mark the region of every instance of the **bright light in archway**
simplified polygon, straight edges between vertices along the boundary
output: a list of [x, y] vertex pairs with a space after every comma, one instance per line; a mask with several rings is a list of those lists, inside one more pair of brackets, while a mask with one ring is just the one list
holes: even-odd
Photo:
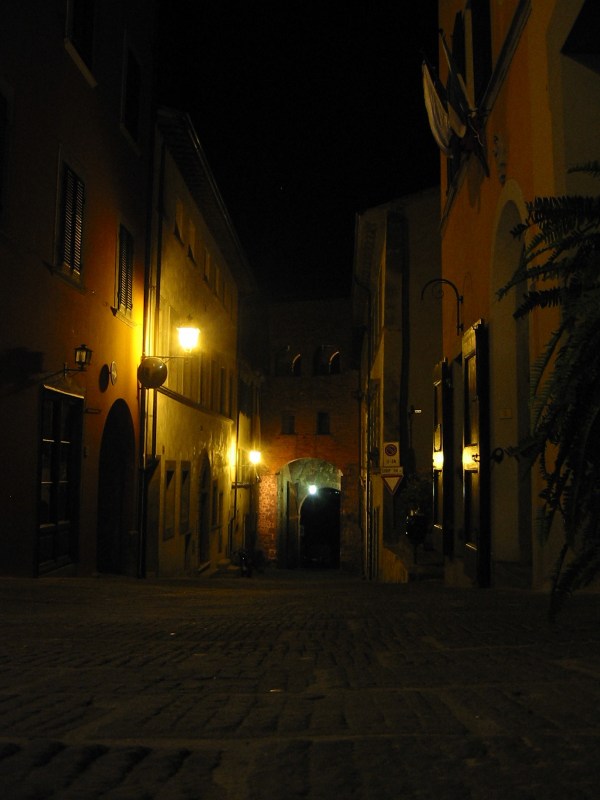
[[315, 495], [317, 492], [317, 486], [313, 484], [310, 484], [308, 487], [308, 491], [310, 495]]

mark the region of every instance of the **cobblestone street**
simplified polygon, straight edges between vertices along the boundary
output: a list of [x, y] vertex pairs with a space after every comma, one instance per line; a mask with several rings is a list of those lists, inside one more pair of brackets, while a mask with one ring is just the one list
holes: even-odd
[[554, 627], [546, 621], [547, 596], [523, 591], [453, 590], [433, 581], [403, 585], [379, 585], [331, 572], [267, 572], [247, 580], [232, 574], [189, 581], [138, 581], [124, 578], [0, 579], [0, 796], [8, 800], [54, 798], [246, 800], [452, 798], [456, 800], [597, 798], [600, 781], [600, 594], [575, 595]]

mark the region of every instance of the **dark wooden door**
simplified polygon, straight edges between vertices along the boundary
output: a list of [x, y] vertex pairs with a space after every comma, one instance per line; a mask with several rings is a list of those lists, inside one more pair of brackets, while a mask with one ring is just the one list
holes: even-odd
[[44, 387], [42, 399], [42, 410], [39, 497], [39, 521], [37, 547], [37, 570], [40, 574], [76, 563], [78, 556], [80, 476], [81, 468], [81, 446], [83, 411], [83, 398]]
[[490, 582], [490, 507], [489, 454], [489, 393], [487, 328], [481, 320], [464, 333], [462, 347], [463, 373], [463, 441], [462, 464], [465, 539], [464, 558], [464, 570], [468, 577], [478, 586], [488, 586]]
[[435, 366], [433, 377], [433, 439], [432, 462], [433, 488], [433, 544], [436, 551], [445, 555], [452, 556], [454, 547], [453, 534], [453, 464], [452, 431], [452, 392], [449, 365], [445, 359]]

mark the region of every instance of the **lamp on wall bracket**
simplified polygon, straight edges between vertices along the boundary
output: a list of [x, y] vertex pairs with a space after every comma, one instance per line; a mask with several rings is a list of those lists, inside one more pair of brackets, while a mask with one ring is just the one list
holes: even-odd
[[[242, 488], [249, 489], [260, 481], [260, 476], [258, 472], [258, 468], [261, 463], [262, 458], [261, 451], [253, 449], [248, 452], [248, 462], [241, 463], [236, 466], [236, 477], [232, 484], [232, 489]], [[242, 481], [238, 480], [238, 470], [243, 470], [246, 474], [250, 469], [251, 475], [253, 472], [253, 479], [244, 480]]]
[[64, 363], [63, 368], [44, 376], [43, 380], [47, 380], [57, 375], [62, 374], [65, 379], [68, 373], [74, 373], [84, 372], [91, 362], [93, 351], [84, 344], [74, 347], [75, 356], [74, 358], [76, 367], [69, 367], [67, 362]]
[[[463, 301], [463, 296], [459, 294], [459, 292], [455, 284], [450, 280], [443, 278], [436, 278], [427, 282], [423, 287], [421, 293], [421, 300], [423, 300], [425, 291], [428, 287], [438, 285], [438, 289], [441, 284], [446, 284], [450, 286], [454, 292], [456, 299], [456, 328], [457, 336], [461, 335], [463, 331], [463, 323], [461, 317], [461, 308]], [[439, 297], [443, 297], [443, 289], [439, 289]]]
[[137, 371], [137, 376], [142, 387], [147, 389], [151, 388], [156, 389], [164, 384], [168, 376], [168, 368], [165, 362], [169, 360], [187, 358], [198, 345], [199, 341], [200, 332], [199, 328], [190, 326], [177, 327], [179, 342], [185, 354], [181, 356], [172, 355], [164, 356], [142, 356], [142, 360]]

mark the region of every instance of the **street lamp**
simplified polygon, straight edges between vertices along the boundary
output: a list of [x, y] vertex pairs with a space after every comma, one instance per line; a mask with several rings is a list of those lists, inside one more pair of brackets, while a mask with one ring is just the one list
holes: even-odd
[[143, 388], [150, 389], [156, 389], [163, 385], [168, 376], [168, 370], [165, 361], [178, 358], [185, 358], [198, 346], [200, 331], [198, 327], [184, 326], [177, 328], [180, 346], [187, 355], [181, 356], [150, 356], [142, 357], [142, 361], [138, 368], [137, 373], [138, 379]]
[[261, 459], [261, 455], [260, 451], [256, 450], [250, 450], [249, 453], [249, 460], [251, 464], [256, 466], [260, 463]]
[[195, 349], [198, 345], [200, 332], [199, 328], [187, 326], [177, 328], [179, 340], [181, 346], [184, 352], [188, 353]]

